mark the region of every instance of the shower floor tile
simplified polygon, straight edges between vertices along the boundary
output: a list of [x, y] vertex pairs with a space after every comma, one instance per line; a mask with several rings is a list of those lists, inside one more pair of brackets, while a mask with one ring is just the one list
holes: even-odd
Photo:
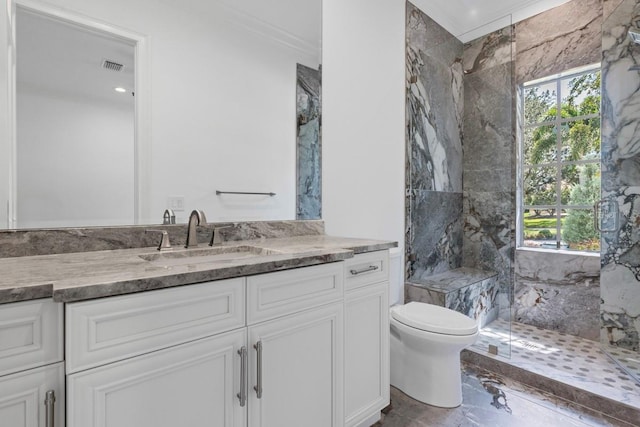
[[[528, 325], [498, 319], [482, 329], [478, 341], [471, 347], [474, 352], [487, 355], [489, 343], [498, 346], [498, 356], [504, 356], [504, 362], [517, 367], [552, 379], [609, 399], [621, 402], [631, 407], [640, 409], [640, 383], [616, 364], [601, 348], [601, 343]], [[615, 348], [617, 358], [626, 360], [628, 366], [640, 379], [640, 363], [635, 363], [639, 354]]]

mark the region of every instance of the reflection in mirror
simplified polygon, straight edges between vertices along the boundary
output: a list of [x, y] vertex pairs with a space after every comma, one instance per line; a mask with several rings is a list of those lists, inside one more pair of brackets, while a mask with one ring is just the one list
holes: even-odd
[[[320, 65], [321, 0], [87, 0], [9, 0], [14, 8], [37, 9], [43, 13], [111, 32], [134, 42], [135, 66], [135, 103], [135, 144], [127, 159], [108, 157], [116, 155], [116, 148], [125, 138], [110, 137], [84, 118], [90, 112], [88, 108], [75, 113], [73, 120], [58, 117], [59, 111], [47, 109], [27, 126], [15, 122], [16, 148], [13, 155], [27, 161], [33, 157], [38, 163], [17, 165], [18, 194], [24, 184], [40, 175], [40, 184], [32, 186], [28, 200], [16, 193], [5, 196], [5, 189], [15, 185], [0, 179], [0, 206], [13, 203], [4, 221], [4, 209], [0, 214], [1, 228], [8, 224], [9, 228], [147, 224], [162, 224], [162, 213], [169, 207], [175, 211], [177, 223], [185, 223], [190, 210], [203, 209], [211, 222], [296, 219], [296, 64], [318, 70]], [[34, 157], [22, 147], [22, 137], [36, 132], [49, 117], [64, 125], [60, 141], [52, 141], [54, 133], [48, 130], [47, 146], [27, 149], [41, 157]], [[71, 142], [63, 133], [76, 125], [92, 136], [68, 153], [61, 150]], [[98, 184], [87, 183], [103, 164], [115, 170], [119, 180], [133, 179], [133, 185], [114, 179]], [[216, 190], [275, 193], [274, 197], [216, 194]], [[25, 118], [21, 99], [15, 115]], [[55, 100], [61, 103], [75, 95], [62, 94]], [[64, 211], [58, 217], [45, 217], [45, 212]], [[7, 157], [0, 160], [2, 170], [9, 170]], [[17, 46], [20, 42], [19, 22], [15, 26]], [[99, 212], [88, 213], [88, 207], [99, 206]], [[48, 65], [43, 68], [54, 75], [56, 68]], [[132, 198], [137, 204], [137, 210], [130, 207]], [[95, 51], [99, 61], [106, 55]], [[7, 86], [19, 84], [11, 79]], [[73, 106], [88, 102], [88, 97]]]
[[20, 228], [42, 228], [74, 226], [80, 224], [102, 225], [133, 224], [135, 219], [134, 204], [134, 45], [130, 42], [96, 30], [83, 27], [18, 7], [16, 13], [17, 64], [16, 69], [17, 129], [16, 226]]
[[298, 64], [297, 71], [297, 194], [296, 219], [303, 220], [321, 218], [321, 104], [320, 100], [321, 86], [321, 71]]

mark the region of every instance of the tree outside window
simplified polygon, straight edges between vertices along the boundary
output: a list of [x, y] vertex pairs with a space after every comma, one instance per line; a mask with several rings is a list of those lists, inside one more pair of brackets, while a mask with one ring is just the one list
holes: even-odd
[[600, 69], [598, 65], [527, 83], [523, 87], [524, 119], [522, 157], [523, 201], [520, 229], [525, 247], [559, 248], [584, 251], [599, 251], [600, 237], [594, 226], [593, 204], [600, 199]]

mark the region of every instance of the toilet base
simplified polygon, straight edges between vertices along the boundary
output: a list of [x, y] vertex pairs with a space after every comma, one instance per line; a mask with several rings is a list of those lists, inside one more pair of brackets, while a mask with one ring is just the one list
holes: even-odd
[[[423, 369], [422, 372], [416, 372], [415, 375], [407, 375], [400, 378], [393, 374], [394, 368], [394, 358], [392, 355], [391, 360], [391, 385], [395, 387], [412, 398], [428, 405], [445, 408], [454, 408], [460, 406], [462, 402], [462, 390], [460, 365], [459, 358], [455, 363], [451, 363], [452, 357], [442, 363], [434, 362], [430, 368]], [[425, 378], [430, 378], [426, 382]]]
[[446, 408], [456, 408], [462, 403], [462, 392], [460, 352], [464, 347], [473, 343], [477, 337], [477, 333], [469, 336], [445, 336], [422, 331], [418, 331], [392, 319], [391, 324], [390, 344], [391, 350], [391, 384], [409, 396], [421, 402], [434, 406]]

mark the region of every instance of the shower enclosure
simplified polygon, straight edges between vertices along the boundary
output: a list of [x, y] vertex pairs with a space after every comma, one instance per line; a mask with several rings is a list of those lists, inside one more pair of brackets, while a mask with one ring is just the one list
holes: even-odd
[[640, 2], [633, 0], [623, 0], [613, 11], [607, 11], [603, 21], [602, 44], [602, 199], [600, 203], [601, 253], [601, 342], [605, 351], [617, 360], [619, 364], [640, 381], [640, 159], [640, 45], [634, 42], [634, 35], [640, 33]]
[[510, 91], [513, 72], [513, 35], [511, 26], [465, 45], [411, 3], [407, 3], [406, 154], [406, 272], [405, 301], [420, 301], [448, 307], [473, 317], [483, 326], [497, 322], [502, 326], [483, 348], [501, 355], [510, 355], [510, 338], [509, 333], [515, 235], [514, 125], [512, 120], [513, 98]]

